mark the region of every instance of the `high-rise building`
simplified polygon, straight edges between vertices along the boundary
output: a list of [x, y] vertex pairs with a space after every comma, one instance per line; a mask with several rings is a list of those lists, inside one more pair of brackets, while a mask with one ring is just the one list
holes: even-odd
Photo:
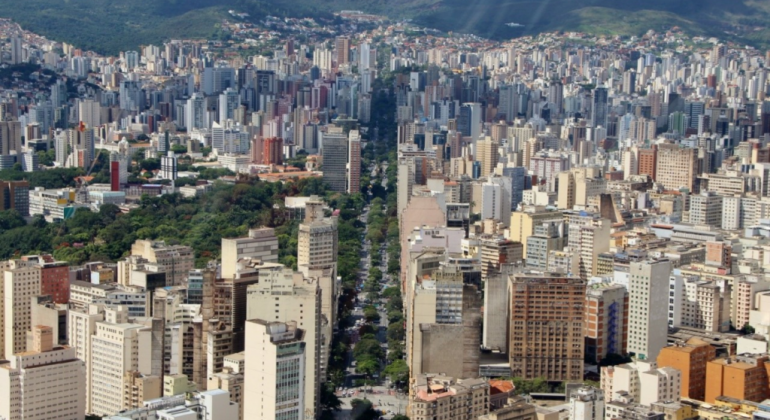
[[568, 225], [568, 246], [571, 252], [571, 273], [585, 279], [598, 274], [598, 255], [609, 250], [610, 220], [581, 212], [565, 213]]
[[510, 295], [509, 357], [512, 375], [526, 379], [543, 378], [550, 381], [581, 380], [583, 373], [584, 349], [584, 340], [583, 336], [586, 286], [584, 281], [576, 277], [567, 277], [554, 273], [524, 273], [511, 276], [509, 285]]
[[698, 149], [694, 148], [683, 148], [677, 145], [672, 145], [664, 144], [658, 146], [656, 168], [656, 176], [655, 181], [659, 182], [665, 188], [671, 190], [678, 190], [681, 188], [685, 188], [694, 193], [695, 179], [698, 173]]
[[85, 389], [85, 412], [90, 413], [94, 412], [91, 403], [91, 391], [92, 376], [91, 361], [92, 353], [91, 349], [92, 337], [96, 332], [97, 323], [104, 320], [104, 310], [103, 305], [94, 304], [88, 306], [85, 311], [73, 308], [68, 311], [67, 327], [68, 331], [67, 335], [70, 347], [76, 350], [76, 357], [85, 363], [85, 377], [83, 382]]
[[628, 327], [628, 294], [625, 287], [615, 284], [598, 283], [588, 287], [586, 298], [585, 327], [585, 344], [586, 358], [599, 362], [609, 354], [625, 355], [626, 350]]
[[305, 342], [305, 332], [297, 327], [295, 323], [284, 323], [257, 319], [246, 321], [246, 339], [249, 344], [246, 348], [244, 383], [244, 418], [251, 420], [295, 419], [315, 418], [313, 407], [306, 407], [306, 347], [314, 344]]
[[361, 138], [358, 130], [351, 130], [349, 134], [348, 155], [347, 174], [348, 174], [347, 191], [348, 194], [355, 194], [360, 192], [361, 162]]
[[348, 137], [343, 133], [341, 128], [329, 127], [329, 131], [322, 133], [322, 164], [323, 178], [324, 182], [329, 184], [332, 191], [343, 192], [347, 191], [347, 181], [346, 177], [349, 153], [348, 148], [349, 144]]
[[101, 107], [98, 101], [91, 99], [83, 99], [78, 101], [78, 110], [79, 120], [84, 123], [87, 128], [93, 128], [101, 126]]
[[262, 154], [263, 164], [268, 165], [283, 165], [283, 139], [279, 137], [271, 137], [263, 139], [263, 152]]
[[714, 282], [703, 280], [696, 276], [685, 276], [678, 274], [676, 272], [670, 276], [669, 287], [668, 323], [669, 327], [688, 327], [713, 332], [724, 332], [730, 330], [730, 323], [731, 285], [725, 285], [726, 292], [722, 292], [719, 285]]
[[78, 359], [74, 348], [54, 345], [55, 338], [50, 327], [44, 326], [34, 326], [31, 332], [32, 345], [27, 352], [8, 357], [0, 363], [0, 418], [8, 420], [82, 420], [85, 416], [85, 390], [82, 385], [85, 379], [84, 362]]
[[41, 272], [36, 260], [23, 259], [9, 261], [4, 267], [2, 294], [4, 302], [2, 319], [3, 323], [3, 353], [7, 359], [15, 354], [25, 352], [27, 345], [27, 332], [31, 330], [31, 298], [40, 294], [41, 290]]
[[21, 123], [17, 121], [0, 121], [0, 155], [7, 156], [11, 154], [11, 151], [15, 151], [20, 155], [22, 151], [21, 146], [22, 130]]
[[[321, 297], [322, 291], [317, 284], [307, 281], [301, 273], [294, 272], [289, 267], [282, 270], [260, 273], [259, 283], [249, 287], [247, 299], [247, 320], [268, 319], [272, 322], [292, 323], [303, 332], [304, 352], [304, 388], [301, 393], [304, 399], [303, 405], [305, 412], [312, 413], [312, 419], [318, 413], [320, 401], [320, 388], [324, 380], [325, 365], [328, 358], [328, 350], [332, 337], [324, 337], [321, 330], [322, 324], [329, 321], [323, 320], [321, 313]], [[248, 321], [246, 333], [247, 374], [245, 378], [248, 382], [249, 365], [253, 359], [249, 358], [249, 347], [255, 344], [250, 339], [248, 327], [252, 321]], [[259, 364], [258, 360], [252, 363]]]
[[163, 241], [158, 241], [138, 239], [132, 246], [131, 255], [141, 256], [151, 263], [157, 264], [160, 270], [166, 273], [166, 285], [169, 286], [182, 284], [190, 270], [194, 269], [195, 258], [194, 253], [191, 247], [182, 245], [168, 245]]
[[694, 399], [700, 401], [705, 401], [706, 375], [706, 371], [707, 363], [716, 358], [716, 349], [695, 336], [684, 343], [678, 342], [671, 346], [666, 347], [661, 350], [657, 358], [657, 364], [661, 367], [668, 367], [676, 369], [681, 372], [681, 397]]
[[323, 202], [318, 200], [310, 200], [306, 203], [305, 218], [299, 227], [297, 254], [297, 265], [300, 270], [332, 268], [336, 274], [336, 268], [338, 249], [338, 232], [336, 215], [328, 218], [323, 216]]
[[608, 89], [605, 87], [597, 87], [593, 92], [591, 120], [592, 127], [607, 127], [608, 99]]
[[667, 311], [661, 310], [660, 303], [669, 301], [669, 277], [671, 273], [671, 262], [666, 259], [631, 262], [629, 276], [629, 291], [628, 352], [633, 354], [640, 360], [655, 360], [661, 349], [667, 345], [668, 324], [667, 319]]
[[509, 239], [514, 241], [523, 243], [524, 247], [523, 251], [526, 256], [528, 252], [528, 243], [527, 238], [535, 233], [535, 228], [540, 225], [546, 222], [562, 223], [564, 218], [562, 213], [556, 211], [548, 210], [544, 207], [540, 206], [523, 206], [523, 209], [512, 213], [509, 231]]
[[255, 229], [250, 229], [247, 237], [239, 238], [222, 238], [221, 249], [221, 277], [227, 279], [232, 278], [236, 274], [237, 264], [241, 259], [249, 258], [254, 260], [258, 260], [264, 263], [278, 263], [278, 241], [273, 228], [262, 227]]
[[484, 140], [478, 140], [476, 143], [477, 147], [476, 156], [476, 161], [481, 163], [481, 174], [485, 177], [490, 175], [497, 165], [499, 159], [499, 155], [498, 151], [499, 143], [495, 141], [490, 137], [487, 136]]
[[0, 181], [0, 192], [3, 196], [0, 196], [0, 211], [15, 209], [21, 216], [29, 216], [29, 185], [28, 181]]
[[342, 66], [347, 65], [350, 61], [350, 38], [345, 36], [340, 36], [335, 39], [336, 63], [338, 68]]
[[417, 281], [412, 280], [407, 292], [411, 295], [405, 300], [406, 312], [406, 345], [407, 361], [412, 376], [439, 372], [459, 377], [478, 377], [480, 332], [482, 300], [478, 289], [475, 285], [463, 283], [463, 274], [457, 266], [446, 265], [439, 267], [432, 265], [434, 261], [446, 258], [443, 254], [423, 255], [419, 256], [426, 267], [431, 266], [435, 269], [425, 268]]
[[[147, 345], [151, 339], [152, 330], [140, 323], [127, 323], [127, 314], [121, 319], [113, 319], [118, 322], [101, 321], [96, 323], [95, 334], [91, 337], [91, 363], [86, 368], [91, 371], [91, 383], [90, 394], [93, 413], [104, 415], [114, 414], [127, 409], [136, 408], [142, 403], [135, 399], [123, 399], [124, 392], [132, 392], [136, 381], [125, 381], [125, 375], [130, 372], [137, 372], [150, 376], [149, 365], [153, 358], [152, 346]], [[157, 398], [162, 394], [162, 388], [159, 376], [156, 381], [149, 381], [147, 390], [143, 390], [143, 394]], [[156, 388], [153, 393], [149, 388], [151, 382]], [[162, 363], [162, 357], [157, 362]]]
[[158, 174], [160, 178], [175, 181], [178, 177], [178, 159], [175, 155], [173, 151], [169, 151], [167, 156], [161, 156], [161, 166], [159, 174]]

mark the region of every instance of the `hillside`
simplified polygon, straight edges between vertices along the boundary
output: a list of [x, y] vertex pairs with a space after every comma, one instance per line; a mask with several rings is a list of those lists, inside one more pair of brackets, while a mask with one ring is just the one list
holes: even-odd
[[[642, 2], [627, 0], [317, 0], [123, 0], [119, 2], [108, 0], [27, 0], [20, 3], [13, 0], [0, 0], [0, 16], [12, 18], [29, 30], [85, 48], [110, 53], [172, 38], [191, 37], [212, 37], [216, 32], [216, 25], [230, 8], [247, 13], [258, 19], [268, 13], [280, 16], [311, 16], [346, 9], [356, 9], [388, 15], [395, 18], [413, 18], [416, 23], [447, 31], [472, 32], [482, 36], [500, 39], [554, 30], [575, 30], [605, 34], [639, 35], [649, 29], [664, 30], [675, 25], [694, 35], [709, 35], [764, 47], [770, 46], [770, 31], [766, 24], [770, 15], [770, 3], [766, 0], [649, 0]], [[515, 23], [521, 26], [510, 27], [505, 23]]]

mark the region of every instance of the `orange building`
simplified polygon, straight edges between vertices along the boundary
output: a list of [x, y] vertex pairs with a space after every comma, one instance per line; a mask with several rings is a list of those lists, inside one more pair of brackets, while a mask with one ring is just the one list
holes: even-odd
[[283, 162], [283, 139], [279, 137], [272, 137], [263, 140], [263, 152], [262, 156], [263, 160], [263, 164], [268, 165], [281, 165]]
[[760, 402], [768, 398], [768, 371], [770, 367], [767, 355], [740, 355], [730, 358], [717, 359], [708, 362], [706, 369], [706, 379], [705, 402], [713, 404], [718, 396], [725, 396], [748, 401]]
[[697, 338], [691, 338], [685, 343], [663, 348], [659, 354], [657, 360], [658, 367], [669, 367], [677, 369], [682, 373], [681, 380], [681, 397], [704, 401], [706, 386], [706, 371], [707, 363], [716, 358], [716, 349], [705, 342]]
[[657, 145], [653, 145], [651, 149], [643, 149], [639, 150], [638, 162], [638, 174], [644, 174], [649, 175], [655, 181], [657, 174]]

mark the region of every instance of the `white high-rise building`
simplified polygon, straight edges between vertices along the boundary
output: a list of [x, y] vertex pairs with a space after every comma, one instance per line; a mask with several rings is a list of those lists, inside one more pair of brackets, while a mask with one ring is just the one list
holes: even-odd
[[84, 363], [76, 357], [76, 349], [68, 347], [53, 347], [54, 336], [50, 326], [35, 326], [31, 333], [32, 348], [26, 352], [15, 355], [0, 363], [0, 418], [7, 420], [83, 420], [85, 415], [85, 390], [82, 385], [85, 378]]
[[668, 323], [668, 311], [661, 309], [661, 304], [665, 305], [669, 298], [669, 278], [672, 270], [670, 261], [666, 259], [631, 262], [629, 278], [628, 352], [634, 354], [639, 360], [656, 360], [661, 349], [667, 345]]
[[79, 120], [83, 122], [87, 128], [97, 127], [101, 125], [101, 110], [100, 103], [91, 99], [78, 100], [78, 110]]
[[[91, 353], [92, 336], [95, 335], [97, 322], [104, 321], [104, 309], [102, 305], [96, 304], [90, 304], [86, 311], [80, 311], [74, 308], [69, 310], [67, 322], [69, 346], [76, 350], [76, 355], [78, 359], [84, 362], [86, 367], [91, 366]], [[91, 390], [92, 373], [92, 369], [85, 369], [84, 382], [86, 391], [84, 398], [86, 412], [91, 413], [92, 412], [90, 388]]]
[[[305, 345], [304, 355], [305, 363], [305, 384], [303, 405], [306, 412], [313, 413], [312, 419], [318, 411], [323, 368], [328, 357], [327, 352], [332, 337], [323, 337], [321, 330], [323, 325], [329, 322], [321, 314], [321, 290], [316, 283], [306, 280], [302, 274], [294, 272], [288, 268], [278, 271], [260, 272], [259, 283], [248, 287], [247, 298], [247, 320], [260, 319], [284, 323], [294, 322], [303, 332]], [[247, 358], [249, 347], [253, 345], [248, 336], [247, 330], [246, 344]], [[247, 359], [246, 364], [248, 369], [249, 362]], [[248, 414], [245, 418], [251, 418]]]
[[36, 261], [14, 260], [8, 262], [3, 275], [2, 293], [3, 305], [3, 336], [4, 344], [3, 349], [4, 357], [8, 358], [15, 354], [26, 351], [27, 337], [27, 332], [31, 330], [31, 298], [41, 294], [41, 271]]
[[304, 331], [297, 328], [296, 323], [273, 322], [257, 319], [246, 321], [246, 346], [244, 396], [244, 419], [254, 420], [299, 419], [311, 420], [315, 418], [314, 410], [305, 408], [305, 357], [306, 345]]
[[570, 397], [570, 411], [569, 416], [570, 420], [603, 420], [604, 416], [604, 397], [600, 390], [585, 386], [573, 392]]
[[219, 117], [218, 121], [223, 125], [227, 120], [231, 120], [235, 119], [235, 111], [240, 105], [240, 97], [237, 90], [233, 88], [227, 88], [224, 92], [219, 95]]

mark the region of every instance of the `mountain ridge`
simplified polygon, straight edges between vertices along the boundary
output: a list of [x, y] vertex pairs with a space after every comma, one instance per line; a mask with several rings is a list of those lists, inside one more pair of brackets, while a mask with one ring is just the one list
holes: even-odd
[[[574, 31], [610, 35], [641, 35], [649, 29], [661, 31], [677, 25], [691, 35], [711, 36], [764, 48], [770, 45], [770, 30], [765, 23], [770, 19], [770, 0], [740, 0], [727, 3], [721, 0], [649, 0], [644, 3], [626, 0], [366, 0], [125, 0], [118, 2], [107, 0], [27, 0], [20, 4], [12, 0], [0, 0], [0, 16], [11, 18], [33, 32], [102, 53], [111, 53], [173, 38], [201, 38], [214, 36], [217, 25], [231, 9], [248, 13], [257, 21], [268, 14], [293, 17], [316, 16], [331, 17], [332, 12], [348, 9], [355, 9], [399, 19], [408, 18], [420, 25], [445, 31], [470, 32], [483, 37], [502, 39], [553, 31]], [[521, 26], [506, 26], [509, 22]]]

